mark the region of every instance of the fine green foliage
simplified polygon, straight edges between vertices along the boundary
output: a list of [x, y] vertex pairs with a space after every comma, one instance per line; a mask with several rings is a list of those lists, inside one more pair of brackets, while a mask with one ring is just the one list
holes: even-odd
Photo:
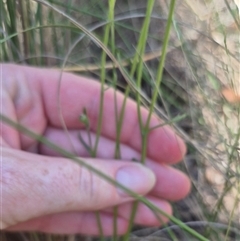
[[[102, 126], [104, 93], [108, 85], [116, 91], [122, 91], [126, 97], [119, 113], [115, 100], [116, 137], [114, 157], [121, 160], [120, 138], [127, 97], [131, 97], [137, 102], [138, 116], [142, 137], [141, 162], [144, 166], [146, 157], [148, 133], [158, 126], [149, 128], [150, 117], [155, 113], [163, 119], [163, 125], [171, 125], [186, 142], [189, 150], [186, 158], [180, 168], [190, 176], [193, 188], [191, 195], [181, 203], [173, 204], [174, 216], [170, 216], [155, 206], [145, 198], [133, 192], [92, 167], [70, 153], [4, 116], [0, 114], [0, 121], [8, 124], [29, 136], [50, 147], [55, 151], [90, 170], [93, 175], [99, 175], [110, 183], [122, 189], [137, 200], [133, 204], [128, 231], [122, 238], [117, 236], [117, 218], [118, 208], [114, 207], [115, 220], [112, 238], [103, 236], [100, 214], [96, 211], [96, 217], [99, 229], [99, 237], [91, 240], [107, 240], [116, 241], [141, 240], [137, 235], [144, 229], [134, 227], [134, 220], [139, 202], [143, 203], [150, 208], [157, 217], [161, 214], [169, 218], [170, 224], [142, 235], [147, 240], [198, 240], [202, 241], [213, 240], [233, 241], [240, 239], [239, 227], [240, 165], [239, 144], [240, 134], [240, 114], [239, 51], [239, 41], [236, 37], [240, 30], [239, 12], [235, 1], [221, 0], [217, 2], [221, 7], [216, 4], [216, 0], [208, 0], [203, 4], [188, 0], [180, 1], [173, 0], [169, 1], [156, 0], [142, 1], [91, 0], [87, 1], [30, 0], [20, 1], [9, 0], [0, 2], [0, 62], [12, 62], [57, 68], [61, 71], [71, 71], [100, 79], [101, 87], [98, 122], [95, 143], [91, 141], [88, 113], [86, 109], [79, 113], [79, 121], [84, 124], [88, 133], [88, 145], [80, 135], [79, 140], [92, 157], [96, 156]], [[84, 241], [86, 237], [74, 236], [58, 236], [33, 233], [18, 236], [23, 240], [35, 241], [76, 240]], [[150, 111], [145, 125], [140, 112], [140, 106], [144, 106]], [[61, 123], [71, 144], [66, 125], [62, 117]], [[11, 241], [11, 237], [3, 233], [3, 241]], [[221, 179], [220, 184], [211, 177], [216, 176]], [[58, 92], [61, 85], [61, 78], [59, 78]], [[60, 96], [58, 102], [61, 111]]]

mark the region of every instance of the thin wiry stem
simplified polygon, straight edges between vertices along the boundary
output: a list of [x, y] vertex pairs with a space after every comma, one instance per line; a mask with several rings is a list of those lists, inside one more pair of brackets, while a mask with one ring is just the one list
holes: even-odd
[[86, 162], [76, 156], [70, 152], [63, 149], [50, 141], [46, 138], [42, 136], [40, 136], [36, 134], [20, 124], [13, 121], [9, 118], [2, 114], [0, 114], [0, 121], [4, 122], [5, 123], [35, 140], [39, 142], [48, 146], [48, 147], [62, 155], [62, 156], [71, 160], [81, 165], [82, 167], [87, 169], [93, 173], [103, 178], [110, 183], [115, 186], [121, 189], [129, 195], [135, 199], [136, 199], [144, 204], [152, 210], [152, 211], [160, 213], [160, 214], [165, 216], [174, 223], [178, 225], [184, 230], [188, 232], [190, 234], [197, 238], [201, 241], [211, 241], [195, 231], [173, 216], [170, 215], [166, 213], [153, 204], [148, 200], [144, 197], [138, 194], [127, 188], [110, 177], [107, 174], [103, 173]]

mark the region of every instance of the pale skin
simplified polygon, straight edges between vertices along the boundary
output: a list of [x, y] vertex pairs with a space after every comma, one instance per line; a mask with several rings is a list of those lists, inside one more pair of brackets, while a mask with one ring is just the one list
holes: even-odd
[[[139, 194], [144, 196], [159, 208], [171, 215], [172, 211], [169, 201], [175, 201], [184, 198], [190, 190], [190, 183], [186, 175], [171, 166], [183, 159], [186, 149], [184, 142], [167, 126], [156, 128], [150, 132], [148, 138], [146, 166], [130, 161], [134, 158], [139, 160], [141, 151], [141, 138], [137, 114], [137, 106], [133, 100], [127, 100], [120, 140], [121, 144], [121, 160], [114, 160], [116, 130], [114, 92], [111, 88], [105, 91], [104, 100], [102, 130], [96, 158], [91, 158], [86, 150], [79, 140], [79, 133], [88, 144], [88, 136], [84, 124], [79, 122], [79, 116], [85, 107], [90, 121], [91, 141], [95, 141], [99, 113], [100, 85], [97, 81], [67, 73], [63, 73], [60, 90], [60, 104], [63, 118], [69, 132], [69, 139], [63, 129], [59, 116], [58, 93], [57, 89], [60, 75], [58, 71], [8, 64], [0, 64], [1, 82], [1, 113], [25, 126], [37, 134], [44, 136], [57, 145], [69, 151], [74, 153], [86, 162]], [[113, 231], [113, 206], [118, 205], [119, 214], [117, 218], [119, 235], [126, 232], [133, 202], [133, 198], [124, 193], [98, 176], [70, 160], [59, 156], [56, 152], [28, 137], [6, 124], [1, 123], [1, 136], [2, 154], [0, 183], [2, 196], [1, 201], [2, 212], [0, 225], [2, 229], [10, 231], [37, 231], [60, 234], [72, 234], [79, 233], [91, 235], [98, 235], [98, 227], [94, 211], [99, 210], [103, 230], [105, 235], [111, 235]], [[161, 224], [146, 206], [140, 203], [135, 220], [136, 224], [148, 226], [156, 226]], [[124, 97], [121, 93], [117, 93], [117, 100], [118, 112], [120, 112]], [[151, 128], [161, 123], [159, 119], [153, 115], [150, 122]], [[149, 112], [142, 107], [141, 113], [144, 124]], [[165, 217], [161, 216], [163, 222], [168, 221]], [[130, 174], [129, 179], [126, 173]], [[127, 179], [132, 185], [127, 183]]]

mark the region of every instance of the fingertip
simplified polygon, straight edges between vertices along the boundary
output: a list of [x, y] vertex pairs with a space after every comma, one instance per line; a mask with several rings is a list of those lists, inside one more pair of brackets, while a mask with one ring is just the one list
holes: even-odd
[[149, 157], [161, 163], [172, 164], [177, 163], [182, 160], [185, 155], [187, 151], [187, 150], [186, 146], [184, 142], [169, 126], [164, 126], [150, 132], [149, 137]]
[[[137, 224], [147, 226], [161, 226], [169, 221], [169, 215], [172, 215], [172, 208], [169, 202], [166, 201], [152, 196], [147, 196], [147, 200], [151, 203], [151, 206], [147, 206], [146, 204], [139, 202], [137, 209], [136, 215], [134, 221]], [[118, 211], [119, 215], [127, 220], [130, 220], [131, 218], [132, 207], [133, 203], [127, 203], [123, 204], [118, 207]], [[108, 212], [113, 212], [112, 210], [108, 210]]]
[[167, 216], [171, 216], [173, 212], [172, 209], [172, 207], [169, 202], [163, 201], [161, 201], [161, 206], [159, 208], [163, 211], [164, 211], [165, 214], [168, 214], [166, 215], [163, 214], [159, 212], [157, 214], [153, 214], [155, 215], [155, 219], [153, 219], [153, 223], [152, 221], [151, 226], [162, 226], [168, 222], [169, 221], [169, 217]]
[[161, 200], [151, 197], [150, 196], [149, 200], [156, 208], [151, 209], [145, 205], [140, 206], [139, 209], [140, 210], [138, 219], [139, 224], [145, 225], [148, 226], [161, 226], [168, 222], [169, 220], [169, 218], [168, 217], [172, 215], [172, 207], [169, 202], [159, 199]]
[[191, 188], [191, 184], [190, 180], [186, 174], [178, 170], [176, 170], [178, 177], [175, 181], [176, 182], [175, 185], [176, 185], [175, 187], [177, 191], [175, 194], [170, 200], [174, 201], [178, 201], [184, 199], [190, 192]]
[[186, 154], [187, 150], [186, 144], [184, 143], [183, 139], [179, 137], [179, 136], [175, 134], [175, 143], [176, 147], [175, 145], [176, 155], [175, 160], [171, 161], [174, 163], [178, 162], [182, 160]]
[[150, 161], [147, 162], [147, 166], [153, 170], [154, 170], [157, 178], [156, 184], [151, 192], [151, 195], [171, 201], [176, 201], [182, 199], [187, 196], [187, 195], [190, 191], [191, 187], [191, 184], [189, 179], [186, 174], [185, 174], [178, 170], [170, 166], [162, 164], [159, 164], [153, 161], [148, 160]]

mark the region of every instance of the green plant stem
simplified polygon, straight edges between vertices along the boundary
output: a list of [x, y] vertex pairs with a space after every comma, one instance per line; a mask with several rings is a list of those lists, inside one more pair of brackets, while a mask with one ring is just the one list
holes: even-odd
[[[115, 56], [115, 8], [116, 0], [109, 0], [108, 3], [109, 8], [108, 15], [108, 23], [110, 30], [110, 39], [111, 51]], [[120, 139], [121, 129], [122, 125], [119, 126], [119, 121], [117, 104], [116, 91], [114, 93], [114, 103], [115, 107], [114, 109], [115, 113], [116, 127], [117, 131], [116, 136], [115, 149], [115, 153], [114, 155], [115, 159], [121, 159], [120, 146]], [[114, 206], [113, 211], [114, 218], [113, 225], [113, 232], [112, 241], [117, 241], [118, 239], [118, 228], [117, 224], [118, 214], [118, 206]], [[117, 83], [117, 79], [116, 70], [114, 66], [113, 67], [112, 72], [113, 70], [112, 78], [114, 85], [114, 89], [116, 90]]]
[[[98, 124], [97, 128], [96, 139], [93, 151], [94, 155], [96, 155], [98, 144], [101, 132], [102, 123], [103, 113], [104, 92], [105, 85], [106, 71], [105, 67], [106, 63], [106, 57], [107, 55], [105, 51], [103, 49], [101, 59], [101, 71], [100, 75], [101, 87], [100, 101], [99, 110], [100, 110], [98, 120]], [[104, 46], [107, 46], [109, 42], [109, 37], [111, 26], [111, 21], [109, 25], [108, 23], [105, 28], [103, 42]], [[112, 20], [112, 16], [114, 16], [112, 13], [113, 9], [111, 8], [115, 6], [113, 5], [115, 4], [111, 5], [111, 1], [109, 1], [109, 12], [108, 19]]]
[[1, 121], [10, 126], [23, 133], [33, 139], [40, 142], [41, 143], [48, 146], [48, 147], [62, 155], [62, 156], [71, 160], [92, 172], [97, 175], [103, 178], [110, 183], [115, 186], [121, 189], [129, 195], [141, 202], [151, 209], [154, 212], [158, 212], [168, 218], [169, 220], [178, 225], [184, 230], [186, 231], [190, 234], [197, 238], [201, 241], [211, 241], [195, 231], [176, 218], [166, 213], [153, 204], [144, 197], [138, 194], [127, 188], [110, 177], [87, 163], [80, 158], [76, 157], [74, 154], [63, 149], [50, 141], [46, 138], [42, 136], [40, 136], [36, 134], [20, 124], [13, 121], [9, 118], [2, 114], [0, 114], [0, 121]]
[[[154, 6], [155, 0], [150, 0], [147, 5], [146, 16], [144, 20], [143, 26], [141, 31], [135, 56], [134, 57], [132, 66], [130, 74], [132, 78], [136, 70], [137, 78], [137, 88], [141, 90], [141, 84], [143, 69], [143, 56], [145, 52], [145, 50], [148, 34], [151, 17], [152, 11]], [[141, 113], [141, 95], [138, 91], [136, 96], [137, 102], [137, 107], [138, 119], [140, 127], [141, 137], [142, 142], [141, 163], [145, 162], [147, 146], [147, 137], [146, 132], [143, 132], [143, 127]], [[138, 201], [134, 201], [132, 208], [132, 210], [129, 221], [128, 229], [126, 233], [123, 238], [123, 241], [125, 241], [129, 240], [130, 233], [132, 229], [138, 206]]]
[[[54, 28], [52, 32], [51, 41], [52, 39], [52, 46], [54, 47], [55, 55], [58, 56], [59, 56], [58, 38], [56, 29]], [[51, 8], [48, 15], [49, 22], [54, 23], [55, 23], [55, 19], [54, 12]], [[51, 5], [52, 1], [53, 0], [48, 0]]]
[[104, 236], [101, 222], [100, 214], [97, 210], [95, 213], [95, 214], [97, 222], [99, 232], [100, 236], [100, 241], [105, 241], [105, 240]]
[[[99, 113], [97, 129], [96, 135], [96, 139], [95, 144], [93, 150], [93, 156], [96, 157], [97, 150], [102, 127], [103, 116], [103, 112], [104, 108], [103, 109], [104, 99], [105, 83], [106, 75], [106, 71], [105, 67], [106, 63], [106, 57], [107, 55], [105, 51], [102, 51], [101, 62], [101, 71], [100, 75], [101, 85], [101, 92], [100, 96]], [[110, 22], [110, 23], [106, 25], [104, 33], [103, 45], [108, 46], [109, 40], [110, 31], [112, 26], [112, 22], [114, 21], [114, 13], [115, 1], [113, 0], [109, 0], [109, 12], [108, 19]], [[103, 240], [103, 233], [100, 231], [102, 231], [101, 222], [98, 221], [98, 224], [101, 236], [101, 240]], [[100, 219], [99, 214], [97, 211], [97, 216], [98, 220]], [[117, 232], [115, 229], [114, 233]]]
[[[237, 186], [238, 190], [237, 191], [238, 195], [236, 196], [232, 210], [230, 214], [229, 220], [228, 223], [228, 227], [227, 232], [226, 232], [224, 241], [227, 241], [229, 235], [230, 229], [234, 214], [238, 206], [237, 206], [239, 202], [240, 190], [240, 184], [238, 180]], [[234, 157], [234, 152], [236, 152], [236, 151], [235, 147], [238, 146], [239, 141], [240, 137], [240, 128], [238, 128], [238, 131], [235, 139], [234, 144], [231, 150], [230, 156], [229, 157], [230, 161], [229, 162], [228, 169], [230, 168], [230, 163], [231, 165], [232, 160]], [[239, 168], [237, 168], [237, 173], [239, 176]], [[231, 184], [230, 186], [230, 191], [233, 188]], [[227, 170], [227, 174], [229, 171], [229, 170]], [[223, 202], [222, 205], [224, 205]]]
[[[42, 9], [42, 5], [40, 4], [39, 3], [37, 7], [36, 18], [36, 22], [41, 26], [43, 26], [43, 21], [42, 16], [43, 12]], [[42, 28], [39, 29], [40, 46], [40, 52], [43, 53], [45, 52], [44, 43], [44, 33]], [[41, 61], [40, 64], [43, 65], [44, 65], [44, 61], [43, 59], [39, 60]]]
[[51, 24], [47, 25], [35, 26], [24, 29], [21, 31], [19, 31], [10, 35], [9, 35], [2, 39], [0, 39], [0, 44], [2, 44], [7, 41], [11, 39], [20, 34], [21, 34], [31, 31], [39, 29], [48, 28], [66, 28], [75, 30], [79, 30], [79, 28], [72, 26], [60, 24]]
[[169, 40], [171, 27], [173, 18], [175, 4], [176, 2], [176, 0], [171, 0], [169, 12], [168, 17], [167, 24], [165, 32], [162, 50], [162, 53], [158, 69], [156, 77], [156, 87], [154, 91], [151, 103], [149, 110], [149, 113], [146, 125], [145, 127], [145, 131], [148, 131], [149, 126], [151, 117], [155, 106], [158, 95], [158, 87], [159, 89], [162, 81], [162, 79], [165, 62], [167, 51], [168, 44]]
[[[26, 2], [24, 1], [20, 1], [19, 5], [22, 18], [21, 24], [22, 22], [22, 28], [25, 29], [28, 27], [27, 20], [27, 15]], [[30, 41], [29, 39], [30, 37], [28, 32], [26, 32], [23, 34], [24, 44], [24, 53], [26, 58], [29, 54], [29, 48], [30, 44], [29, 41]]]
[[123, 76], [134, 91], [134, 92], [138, 92], [139, 91], [136, 87], [135, 84], [125, 70], [118, 61], [112, 53], [104, 43], [99, 39], [90, 31], [74, 19], [63, 12], [59, 9], [51, 5], [51, 4], [44, 0], [33, 0], [40, 3], [52, 9], [60, 14], [65, 17], [76, 26], [93, 40], [96, 44], [97, 45], [103, 49], [105, 53], [109, 56], [116, 66], [117, 69], [118, 67], [120, 71]]
[[[9, 18], [9, 28], [8, 30], [10, 34], [17, 32], [17, 27], [16, 10], [16, 1], [14, 0], [10, 0], [6, 1], [6, 2], [8, 10]], [[17, 50], [20, 49], [19, 39], [16, 37], [15, 36], [12, 40], [12, 41], [14, 45]], [[17, 58], [17, 54], [15, 50], [12, 57]], [[0, 10], [3, 11], [3, 9]]]
[[[234, 21], [239, 31], [240, 31], [240, 24], [237, 19], [236, 16], [234, 16], [233, 10], [231, 8], [231, 6], [230, 6], [228, 1], [226, 0], [224, 0], [225, 3]], [[240, 9], [237, 10], [240, 11]]]

